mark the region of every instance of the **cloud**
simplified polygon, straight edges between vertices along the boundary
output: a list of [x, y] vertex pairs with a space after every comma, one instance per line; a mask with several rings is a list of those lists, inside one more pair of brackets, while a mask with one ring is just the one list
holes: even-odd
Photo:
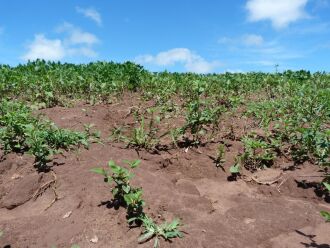
[[76, 10], [77, 12], [82, 14], [86, 17], [91, 19], [92, 20], [97, 24], [100, 26], [102, 25], [102, 21], [101, 14], [93, 8], [82, 8], [78, 6], [77, 5]]
[[271, 21], [274, 28], [279, 29], [287, 27], [291, 23], [307, 17], [309, 15], [305, 11], [305, 7], [308, 1], [309, 0], [248, 0], [246, 4], [246, 8], [249, 13], [248, 20], [254, 22], [269, 20]]
[[245, 45], [250, 46], [259, 46], [263, 45], [264, 41], [263, 37], [260, 35], [250, 34], [243, 36], [243, 41]]
[[73, 25], [69, 23], [66, 22], [57, 28], [57, 32], [62, 33], [67, 33], [68, 35], [68, 37], [66, 41], [73, 45], [80, 44], [92, 45], [97, 43], [100, 41], [99, 40], [94, 34], [90, 33], [80, 30], [80, 28], [76, 27]]
[[97, 56], [97, 52], [93, 50], [93, 45], [99, 42], [99, 39], [93, 34], [86, 32], [75, 26], [69, 23], [64, 23], [63, 25], [59, 26], [56, 30], [58, 34], [65, 34], [62, 38], [51, 39], [47, 38], [44, 34], [36, 34], [33, 41], [29, 43], [27, 47], [27, 51], [21, 58], [25, 61], [30, 60], [43, 59], [47, 60], [56, 61], [62, 60], [66, 58], [81, 57], [93, 58]]
[[246, 34], [242, 36], [237, 38], [223, 37], [218, 40], [218, 42], [219, 44], [235, 46], [241, 45], [250, 46], [248, 47], [260, 46], [264, 45], [264, 40], [263, 36], [255, 34]]
[[314, 0], [314, 6], [313, 11], [318, 11], [316, 10], [328, 8], [330, 7], [330, 1], [328, 0]]
[[67, 54], [71, 56], [81, 56], [88, 57], [90, 58], [97, 57], [98, 54], [92, 49], [88, 47], [81, 47], [77, 48], [70, 48], [67, 50]]
[[247, 34], [237, 37], [224, 37], [220, 38], [218, 42], [222, 45], [221, 50], [225, 56], [226, 53], [232, 57], [229, 60], [233, 61], [229, 65], [232, 67], [240, 67], [248, 65], [257, 65], [266, 68], [274, 68], [274, 65], [279, 64], [282, 66], [293, 60], [302, 58], [306, 55], [306, 51], [300, 51], [293, 48], [289, 48], [280, 43], [277, 39], [270, 40], [266, 40], [263, 36], [255, 34]]
[[28, 52], [24, 55], [22, 57], [23, 60], [32, 60], [41, 59], [57, 61], [63, 59], [65, 55], [65, 49], [61, 40], [59, 39], [48, 39], [42, 34], [39, 34], [35, 35], [34, 39], [28, 46]]
[[237, 40], [227, 37], [221, 37], [218, 41], [219, 44], [223, 44], [227, 45], [229, 44], [233, 44], [237, 42]]
[[183, 65], [186, 70], [190, 72], [201, 73], [210, 73], [222, 64], [218, 61], [212, 61], [210, 62], [205, 59], [199, 55], [186, 48], [175, 48], [170, 50], [161, 52], [154, 56], [149, 54], [136, 57], [135, 60], [137, 63], [154, 65], [162, 67], [169, 67], [174, 65], [179, 64]]

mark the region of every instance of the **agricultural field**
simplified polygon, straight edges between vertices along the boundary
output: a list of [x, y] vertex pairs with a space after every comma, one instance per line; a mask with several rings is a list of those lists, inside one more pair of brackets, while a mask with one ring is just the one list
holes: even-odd
[[0, 247], [82, 247], [128, 247], [203, 247], [208, 248], [229, 247], [291, 247], [330, 247], [330, 74], [304, 71], [290, 71], [271, 73], [234, 73], [212, 74], [174, 73], [165, 72], [153, 73], [136, 64], [128, 62], [122, 64], [102, 62], [78, 65], [38, 60], [14, 67], [0, 64]]

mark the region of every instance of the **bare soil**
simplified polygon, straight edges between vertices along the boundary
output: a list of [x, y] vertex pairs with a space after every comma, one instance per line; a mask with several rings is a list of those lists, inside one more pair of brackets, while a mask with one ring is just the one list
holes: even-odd
[[[119, 248], [152, 247], [152, 241], [138, 245], [137, 238], [141, 232], [141, 228], [130, 229], [126, 222], [126, 213], [124, 208], [115, 209], [106, 204], [111, 198], [110, 190], [101, 177], [90, 172], [91, 168], [105, 166], [110, 159], [120, 163], [124, 159], [142, 159], [141, 166], [135, 171], [136, 176], [132, 183], [143, 188], [146, 205], [145, 211], [160, 222], [177, 217], [181, 218], [185, 235], [184, 239], [177, 239], [170, 243], [161, 241], [161, 247], [184, 247], [225, 248], [249, 247], [253, 248], [280, 247], [298, 248], [303, 247], [330, 247], [330, 225], [318, 214], [322, 210], [330, 210], [329, 199], [318, 192], [316, 183], [322, 179], [318, 166], [306, 163], [293, 170], [284, 170], [291, 167], [293, 162], [280, 158], [276, 161], [275, 169], [280, 179], [268, 185], [266, 180], [271, 180], [274, 170], [261, 181], [251, 179], [253, 175], [247, 174], [236, 181], [228, 181], [230, 167], [234, 162], [234, 158], [244, 148], [240, 142], [220, 135], [227, 148], [224, 170], [217, 168], [210, 157], [215, 155], [217, 141], [209, 143], [198, 148], [180, 148], [162, 151], [157, 154], [125, 148], [125, 144], [107, 141], [113, 127], [134, 122], [133, 117], [129, 115], [130, 107], [139, 105], [139, 99], [128, 97], [122, 101], [114, 104], [92, 106], [81, 103], [69, 108], [57, 107], [41, 111], [59, 126], [76, 130], [82, 130], [85, 123], [94, 123], [96, 129], [101, 131], [104, 142], [91, 144], [90, 148], [67, 152], [55, 156], [53, 169], [57, 180], [38, 197], [34, 197], [38, 189], [54, 179], [52, 173], [37, 173], [33, 166], [33, 159], [30, 155], [9, 154], [2, 157], [0, 164], [0, 228], [4, 233], [0, 240], [0, 247], [24, 248], [29, 247], [71, 247], [74, 243], [82, 247], [105, 247]], [[222, 122], [223, 134], [227, 132], [229, 126], [233, 124], [237, 136], [241, 135], [243, 130], [255, 128], [250, 120], [236, 116], [229, 117]], [[54, 204], [50, 205], [54, 199], [54, 189], [59, 198]]]

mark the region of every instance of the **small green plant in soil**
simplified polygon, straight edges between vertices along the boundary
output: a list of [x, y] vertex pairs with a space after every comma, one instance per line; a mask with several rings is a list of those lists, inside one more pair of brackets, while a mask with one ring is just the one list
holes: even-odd
[[160, 238], [164, 238], [167, 242], [174, 238], [182, 238], [183, 236], [182, 232], [178, 231], [181, 224], [179, 219], [175, 219], [170, 223], [166, 222], [160, 225], [157, 225], [152, 219], [147, 216], [145, 216], [139, 220], [143, 221], [142, 222], [142, 225], [144, 229], [143, 233], [142, 234], [138, 239], [139, 243], [142, 243], [147, 241], [153, 238], [155, 238], [154, 244], [153, 247], [156, 248], [160, 247], [159, 240]]
[[112, 130], [112, 134], [110, 137], [111, 140], [118, 142], [123, 142], [127, 143], [127, 147], [132, 147], [138, 149], [154, 150], [160, 140], [156, 137], [158, 129], [156, 126], [160, 121], [160, 119], [158, 116], [154, 117], [154, 109], [148, 109], [147, 111], [151, 116], [147, 125], [144, 116], [139, 116], [138, 111], [134, 112], [135, 118], [138, 126], [133, 128], [133, 129], [129, 135], [123, 135], [124, 128], [120, 127], [116, 127], [116, 128]]
[[[130, 184], [130, 179], [134, 178], [134, 174], [129, 170], [116, 164], [115, 162], [111, 160], [108, 164], [110, 171], [106, 170], [103, 168], [95, 168], [91, 170], [93, 172], [104, 176], [104, 181], [111, 185], [114, 183], [114, 186], [111, 191], [113, 196], [115, 200], [121, 203], [125, 203], [125, 196], [128, 194], [132, 193], [132, 188]], [[141, 161], [140, 160], [136, 160], [131, 162], [127, 161], [125, 162], [129, 165], [130, 169], [134, 169], [135, 168], [139, 165]]]
[[225, 159], [225, 149], [226, 149], [224, 144], [219, 144], [221, 145], [218, 145], [217, 151], [217, 155], [215, 160], [216, 166], [217, 167], [223, 167], [223, 162], [224, 164], [226, 160]]
[[251, 137], [247, 136], [242, 139], [244, 146], [245, 151], [242, 156], [242, 161], [245, 167], [246, 168], [252, 171], [254, 171], [257, 169], [270, 167], [273, 163], [275, 158], [275, 152], [273, 147], [260, 137]]
[[218, 126], [219, 118], [223, 110], [223, 107], [213, 103], [205, 97], [207, 85], [203, 82], [197, 81], [192, 84], [192, 90], [189, 90], [188, 101], [186, 105], [186, 114], [185, 118], [186, 122], [183, 127], [179, 129], [182, 135], [187, 134], [188, 130], [192, 136], [193, 145], [194, 144], [198, 145], [201, 141], [201, 137], [205, 135], [207, 131], [206, 126], [213, 125], [213, 130]]
[[[130, 219], [135, 217], [139, 217], [143, 212], [144, 201], [142, 197], [143, 192], [141, 188], [135, 188], [131, 186], [130, 181], [135, 175], [129, 170], [116, 164], [114, 161], [110, 161], [108, 164], [110, 171], [106, 170], [103, 168], [95, 168], [91, 171], [104, 176], [104, 181], [112, 186], [114, 185], [111, 190], [114, 200], [114, 204], [123, 206], [127, 208], [127, 218]], [[136, 160], [132, 161], [124, 160], [123, 162], [129, 165], [129, 168], [132, 169], [136, 168], [140, 164], [141, 160]]]
[[195, 144], [199, 144], [201, 140], [202, 136], [206, 134], [207, 131], [206, 126], [213, 125], [213, 130], [217, 126], [219, 117], [223, 109], [220, 107], [213, 106], [205, 100], [196, 99], [188, 103], [186, 115], [186, 121], [185, 125], [181, 129], [181, 133], [186, 134], [188, 130], [189, 130]]
[[[138, 127], [134, 128], [131, 137], [128, 138], [129, 142], [128, 141], [128, 146], [136, 147], [138, 148], [151, 149], [157, 144], [157, 140], [155, 138], [154, 134], [154, 130], [151, 129], [147, 130], [145, 126], [145, 121], [144, 117], [142, 117]], [[149, 122], [152, 123], [152, 121]], [[150, 123], [149, 127], [151, 125]]]
[[[155, 237], [154, 248], [159, 247], [159, 238], [161, 237], [168, 241], [171, 239], [179, 237], [180, 238], [184, 236], [179, 230], [180, 222], [177, 218], [170, 223], [166, 222], [158, 226], [154, 221], [143, 212], [143, 208], [145, 203], [142, 197], [143, 192], [141, 188], [136, 188], [131, 185], [130, 182], [134, 175], [130, 170], [117, 165], [113, 160], [108, 163], [109, 171], [103, 168], [95, 168], [90, 171], [104, 176], [104, 181], [112, 186], [114, 184], [111, 191], [115, 201], [119, 203], [127, 209], [127, 220], [129, 224], [141, 222], [144, 230], [141, 236], [138, 240], [141, 243], [151, 239]], [[141, 160], [135, 160], [131, 161], [126, 160], [122, 161], [125, 163], [132, 169], [136, 168], [140, 164]]]
[[241, 176], [240, 175], [242, 163], [242, 158], [241, 156], [237, 156], [235, 159], [235, 164], [230, 167], [230, 172], [231, 174], [230, 179], [233, 180], [237, 180], [237, 177]]
[[[330, 213], [326, 211], [322, 211], [320, 212], [322, 217], [324, 217], [327, 222], [330, 222]], [[323, 182], [323, 184], [328, 192], [330, 192], [330, 184], [325, 182]]]

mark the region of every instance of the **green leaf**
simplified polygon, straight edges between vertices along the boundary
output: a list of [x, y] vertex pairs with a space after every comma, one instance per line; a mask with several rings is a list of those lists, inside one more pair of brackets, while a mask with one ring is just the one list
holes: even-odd
[[140, 219], [137, 217], [133, 217], [127, 220], [128, 223], [132, 223], [134, 221]]
[[127, 160], [123, 160], [123, 162], [127, 164], [133, 169], [137, 167], [141, 162], [141, 160], [132, 160], [134, 161]]
[[113, 196], [117, 195], [118, 191], [119, 191], [118, 188], [114, 188], [113, 190], [112, 188], [112, 192]]
[[125, 186], [125, 185], [122, 187], [125, 193], [128, 194], [129, 193], [131, 188], [130, 187], [129, 185]]
[[151, 231], [148, 232], [142, 235], [138, 238], [138, 242], [141, 243], [149, 239], [155, 235], [155, 233]]
[[173, 231], [167, 232], [165, 234], [165, 238], [168, 239], [179, 237], [181, 238], [183, 235], [177, 230]]
[[158, 248], [159, 246], [159, 239], [156, 237], [153, 248]]
[[175, 219], [168, 225], [167, 229], [172, 230], [176, 228], [176, 227], [180, 225], [180, 220], [179, 219]]
[[241, 173], [240, 172], [240, 166], [238, 165], [233, 165], [235, 166], [231, 166], [230, 169], [230, 173], [235, 174]]
[[107, 176], [107, 183], [111, 183], [113, 180], [114, 179], [110, 176]]
[[137, 160], [133, 161], [133, 162], [130, 166], [132, 169], [137, 167], [141, 162], [141, 160]]
[[326, 211], [321, 211], [320, 213], [322, 217], [324, 217], [327, 222], [330, 222], [330, 213]]
[[108, 162], [108, 166], [111, 168], [116, 166], [115, 162], [112, 160], [111, 160]]
[[105, 170], [103, 169], [105, 168], [94, 168], [90, 170], [90, 171], [95, 173], [98, 174], [102, 175], [106, 177], [107, 177], [107, 174]]
[[329, 192], [330, 192], [330, 184], [325, 182], [323, 182], [324, 186], [326, 187]]

